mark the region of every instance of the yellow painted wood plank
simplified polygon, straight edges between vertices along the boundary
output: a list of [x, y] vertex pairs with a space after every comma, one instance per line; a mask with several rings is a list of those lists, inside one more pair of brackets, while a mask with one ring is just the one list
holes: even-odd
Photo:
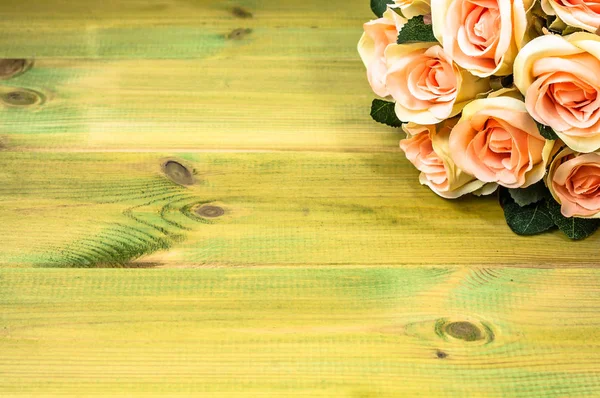
[[520, 269], [374, 268], [369, 269], [325, 268], [268, 269], [260, 267], [247, 269], [158, 270], [2, 270], [0, 274], [0, 394], [4, 397], [36, 396], [201, 396], [438, 397], [587, 397], [600, 395], [600, 348], [599, 342], [600, 271], [591, 269], [533, 270]]
[[[371, 17], [366, 0], [347, 1], [171, 0], [0, 2], [0, 57], [36, 59], [32, 70], [0, 86], [0, 266], [24, 269], [0, 269], [0, 396], [282, 396], [403, 397], [407, 396], [568, 397], [600, 395], [599, 371], [597, 237], [573, 244], [557, 233], [528, 238], [517, 237], [509, 231], [493, 198], [444, 201], [418, 185], [415, 171], [397, 150], [398, 134], [367, 119], [371, 94], [355, 50], [361, 23]], [[200, 269], [72, 270], [30, 269], [34, 267], [195, 267]]]
[[[300, 152], [249, 153], [37, 153], [0, 151], [0, 241], [4, 244], [0, 253], [0, 265], [13, 267], [34, 266], [68, 267], [73, 266], [161, 266], [168, 267], [278, 265], [283, 267], [326, 264], [363, 266], [468, 265], [550, 267], [597, 265], [598, 234], [582, 242], [572, 243], [559, 232], [530, 237], [517, 237], [506, 226], [501, 209], [494, 197], [481, 198], [469, 197], [453, 201], [441, 199], [419, 184], [416, 170], [399, 154], [322, 153]], [[166, 175], [163, 166], [169, 159], [180, 163], [172, 163]]]
[[102, 2], [61, 0], [46, 0], [23, 3], [5, 2], [0, 3], [0, 15], [8, 19], [2, 23], [24, 27], [24, 23], [44, 23], [48, 26], [59, 29], [66, 20], [76, 27], [84, 26], [93, 21], [108, 25], [134, 22], [144, 26], [154, 26], [159, 22], [171, 25], [214, 25], [233, 20], [252, 22], [265, 21], [272, 25], [276, 19], [280, 21], [279, 25], [296, 26], [307, 26], [306, 20], [316, 19], [325, 22], [330, 26], [348, 26], [354, 24], [353, 20], [361, 20], [373, 17], [368, 2], [353, 0], [346, 1], [342, 6], [338, 3], [315, 0], [306, 0], [299, 2], [292, 0], [280, 0], [276, 2], [270, 2], [259, 0], [106, 0]]
[[[340, 151], [396, 151], [398, 136], [397, 131], [377, 125], [368, 116], [372, 94], [356, 50], [362, 22], [371, 17], [367, 3], [356, 0], [340, 5], [313, 0], [299, 3], [295, 1], [187, 1], [69, 2], [53, 0], [16, 5], [12, 2], [0, 3], [0, 56], [35, 58], [34, 68], [17, 78], [1, 82], [0, 91], [5, 94], [33, 89], [42, 99], [37, 105], [20, 107], [0, 100], [0, 136], [5, 147], [29, 150], [152, 150], [265, 149]], [[230, 36], [235, 31], [245, 32], [240, 36]]]
[[[397, 130], [374, 123], [369, 116], [372, 94], [366, 80], [363, 67], [352, 50], [352, 60], [330, 58], [314, 59], [293, 57], [244, 59], [231, 48], [231, 57], [201, 60], [38, 60], [32, 69], [17, 78], [0, 82], [0, 137], [4, 137], [4, 146], [11, 149], [35, 151], [48, 150], [81, 150], [194, 151], [207, 149], [357, 151], [396, 151], [401, 134]], [[31, 89], [40, 99], [37, 103], [17, 106], [5, 96]]]
[[243, 40], [255, 45], [256, 56], [285, 53], [299, 55], [327, 55], [323, 50], [331, 52], [330, 56], [350, 53], [345, 44], [351, 35], [359, 33], [361, 24], [372, 15], [366, 2], [359, 0], [347, 1], [343, 4], [313, 0], [299, 2], [290, 0], [273, 1], [239, 0], [161, 0], [89, 1], [44, 0], [27, 2], [4, 1], [0, 5], [0, 57], [71, 58], [201, 58], [215, 55], [230, 47], [232, 41], [226, 38], [234, 29], [250, 29], [253, 33]]

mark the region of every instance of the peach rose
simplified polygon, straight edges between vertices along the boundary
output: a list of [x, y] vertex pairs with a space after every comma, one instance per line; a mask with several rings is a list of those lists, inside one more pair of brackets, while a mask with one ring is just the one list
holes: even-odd
[[551, 164], [546, 179], [546, 184], [555, 200], [561, 204], [561, 213], [566, 217], [600, 218], [600, 154], [594, 153], [580, 154], [567, 147], [558, 152]]
[[460, 120], [452, 131], [449, 142], [450, 151], [457, 166], [484, 182], [495, 182], [505, 187], [512, 188], [526, 187], [540, 181], [544, 176], [549, 156], [553, 146], [553, 141], [547, 141], [540, 135], [535, 121], [528, 115], [525, 105], [522, 101], [509, 97], [498, 97], [474, 100], [464, 108]]
[[407, 19], [410, 19], [416, 16], [430, 14], [431, 12], [430, 0], [394, 0], [394, 4], [391, 4], [388, 6], [398, 12]]
[[589, 33], [575, 33], [569, 36], [547, 35], [534, 39], [521, 50], [515, 61], [514, 83], [525, 96], [528, 111], [538, 122], [550, 126], [569, 147], [579, 152], [592, 152], [600, 148], [600, 74], [600, 37]]
[[407, 21], [395, 12], [388, 8], [383, 17], [363, 24], [364, 32], [358, 44], [358, 51], [363, 62], [367, 69], [367, 74], [368, 80], [373, 90], [378, 96], [385, 97], [389, 95], [385, 83], [385, 77], [387, 69], [384, 53], [387, 46], [397, 42], [397, 38], [400, 30]]
[[408, 137], [400, 142], [400, 147], [405, 153], [407, 158], [421, 173], [419, 179], [421, 184], [426, 185], [437, 194], [442, 197], [450, 199], [457, 198], [468, 193], [473, 193], [483, 195], [491, 193], [496, 189], [496, 184], [486, 184], [463, 172], [456, 166], [449, 155], [448, 140], [451, 129], [456, 120], [451, 119], [436, 127], [432, 125], [426, 126], [409, 123], [402, 126]]
[[395, 109], [398, 118], [403, 121], [421, 124], [436, 124], [450, 117], [457, 115], [468, 102], [475, 98], [477, 94], [489, 90], [489, 80], [476, 77], [465, 71], [460, 69], [443, 50], [440, 46], [432, 43], [414, 43], [401, 45], [393, 44], [387, 47], [385, 54], [388, 70], [385, 82], [387, 89], [396, 102]]
[[600, 3], [588, 0], [541, 0], [542, 10], [547, 14], [557, 16], [568, 25], [586, 30], [593, 33], [600, 27]]
[[493, 75], [508, 75], [512, 73], [512, 66], [515, 56], [522, 45], [527, 27], [526, 9], [523, 0], [431, 0], [433, 30], [436, 37], [454, 61], [460, 66], [468, 70], [476, 76], [485, 77]]

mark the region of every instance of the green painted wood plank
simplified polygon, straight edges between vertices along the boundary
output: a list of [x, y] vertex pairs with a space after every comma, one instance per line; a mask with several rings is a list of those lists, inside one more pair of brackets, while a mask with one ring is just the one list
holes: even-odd
[[[364, 20], [371, 17], [368, 5], [361, 1], [346, 2], [342, 8], [339, 4], [313, 0], [300, 2], [288, 0], [273, 2], [247, 0], [233, 1], [211, 0], [192, 1], [180, 0], [76, 1], [47, 0], [27, 3], [5, 2], [0, 3], [0, 57], [75, 58], [179, 59], [184, 58], [198, 59], [217, 55], [226, 56], [226, 50], [241, 43], [249, 43], [256, 56], [285, 53], [297, 55], [327, 51], [333, 54], [346, 53], [349, 49], [342, 45], [353, 35], [360, 34], [360, 27]], [[242, 40], [232, 40], [228, 37], [235, 29], [249, 29], [253, 32]]]
[[214, 396], [463, 397], [580, 397], [600, 395], [600, 370], [598, 332], [600, 272], [588, 269], [538, 270], [508, 269], [463, 269], [431, 268], [395, 269], [316, 268], [272, 269], [259, 267], [250, 269], [156, 270], [1, 270], [0, 311], [0, 393], [4, 396]]
[[[0, 151], [0, 240], [4, 244], [0, 254], [0, 265], [13, 267], [40, 266], [62, 267], [139, 266], [216, 266], [280, 265], [288, 267], [306, 265], [372, 265], [409, 266], [433, 264], [544, 267], [597, 266], [598, 235], [573, 245], [559, 232], [524, 238], [513, 234], [507, 226], [495, 197], [480, 198], [470, 197], [452, 201], [439, 198], [418, 183], [415, 169], [398, 153], [361, 154], [353, 153], [278, 152], [130, 153], [41, 153]], [[186, 167], [169, 179], [162, 166], [168, 160], [174, 160]], [[205, 205], [218, 207], [223, 210], [205, 210]], [[191, 184], [182, 186], [173, 181]]]
[[4, 137], [4, 146], [12, 149], [36, 151], [43, 150], [141, 150], [145, 151], [225, 149], [258, 150], [396, 151], [401, 135], [397, 129], [386, 128], [372, 121], [368, 116], [372, 94], [365, 79], [363, 67], [355, 58], [350, 61], [319, 59], [286, 59], [284, 54], [278, 58], [237, 59], [112, 61], [100, 60], [39, 60], [28, 72], [0, 84], [0, 95], [32, 89], [43, 101], [31, 106], [16, 106], [0, 101], [0, 136]]

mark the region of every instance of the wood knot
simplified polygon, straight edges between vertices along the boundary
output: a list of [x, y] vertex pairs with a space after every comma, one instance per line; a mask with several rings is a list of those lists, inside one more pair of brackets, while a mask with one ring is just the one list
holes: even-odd
[[218, 206], [210, 205], [204, 205], [195, 210], [196, 214], [202, 217], [209, 218], [216, 218], [221, 216], [225, 214], [225, 213], [224, 209]]
[[184, 166], [180, 163], [174, 160], [170, 160], [163, 164], [163, 171], [169, 179], [177, 184], [182, 185], [191, 185], [194, 183], [194, 179], [192, 173]]
[[451, 321], [444, 319], [440, 319], [436, 322], [435, 329], [436, 334], [448, 341], [457, 340], [465, 342], [480, 342], [483, 344], [491, 343], [494, 339], [494, 334], [490, 326], [484, 323], [461, 320]]
[[243, 19], [248, 19], [253, 18], [253, 14], [249, 11], [241, 7], [237, 6], [233, 8], [232, 7], [231, 13], [232, 11], [233, 16]]
[[444, 359], [448, 357], [448, 354], [445, 352], [441, 350], [436, 350], [436, 357], [439, 359]]
[[463, 321], [457, 322], [452, 322], [446, 325], [445, 330], [447, 334], [455, 338], [460, 339], [466, 341], [474, 341], [482, 339], [482, 333], [480, 329], [475, 325], [469, 322]]
[[241, 40], [251, 33], [252, 33], [252, 30], [248, 28], [237, 28], [239, 29], [235, 29], [228, 34], [226, 38], [233, 40]]
[[0, 80], [5, 80], [10, 79], [19, 75], [29, 70], [33, 63], [32, 61], [24, 59], [0, 59]]
[[0, 94], [0, 100], [5, 104], [10, 106], [19, 107], [24, 107], [36, 105], [39, 105], [45, 102], [45, 98], [43, 94], [32, 90], [24, 89], [17, 89], [11, 91], [5, 92]]

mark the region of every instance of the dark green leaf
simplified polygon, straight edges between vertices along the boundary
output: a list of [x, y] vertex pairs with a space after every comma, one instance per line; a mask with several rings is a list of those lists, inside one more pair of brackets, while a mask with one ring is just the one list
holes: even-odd
[[423, 16], [416, 16], [412, 18], [404, 25], [399, 33], [397, 41], [398, 44], [402, 44], [412, 42], [436, 42], [437, 40], [434, 35], [432, 25], [428, 25], [424, 23]]
[[547, 199], [546, 202], [547, 207], [554, 223], [568, 237], [573, 240], [580, 240], [589, 236], [595, 232], [600, 225], [600, 219], [588, 219], [572, 217], [566, 217], [561, 214], [561, 206], [553, 199]]
[[385, 124], [392, 127], [401, 127], [403, 122], [398, 119], [395, 112], [395, 103], [378, 99], [374, 99], [372, 103], [371, 112], [371, 117], [376, 121], [380, 123]]
[[555, 226], [544, 201], [521, 207], [513, 201], [510, 195], [505, 195], [509, 197], [503, 208], [506, 221], [512, 231], [519, 235], [533, 235], [542, 233], [551, 229]]
[[520, 206], [524, 206], [541, 201], [543, 199], [550, 196], [549, 190], [542, 181], [541, 181], [526, 188], [508, 189], [510, 195], [515, 202]]
[[387, 8], [387, 5], [393, 3], [393, 0], [371, 0], [371, 9], [376, 16], [380, 18], [382, 17]]
[[541, 135], [545, 138], [549, 140], [555, 140], [559, 139], [559, 138], [552, 128], [548, 126], [544, 125], [540, 123], [537, 123], [538, 129]]

